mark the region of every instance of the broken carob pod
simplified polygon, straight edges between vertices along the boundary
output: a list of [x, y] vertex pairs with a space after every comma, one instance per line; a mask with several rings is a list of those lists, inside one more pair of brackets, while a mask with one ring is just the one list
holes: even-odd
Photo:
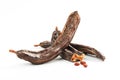
[[[98, 51], [95, 48], [89, 47], [89, 46], [81, 45], [81, 44], [70, 43], [70, 46], [79, 51], [79, 52], [82, 52], [85, 53], [86, 55], [88, 55], [88, 56], [93, 56], [98, 58], [104, 61], [105, 60], [105, 57]], [[58, 30], [58, 28], [56, 27], [55, 31], [53, 32], [53, 34], [52, 34], [52, 39], [51, 39], [51, 42], [48, 41], [44, 41], [39, 44], [35, 45], [35, 47], [40, 46], [44, 48], [50, 47], [52, 44], [57, 38], [62, 33]], [[69, 49], [66, 48], [67, 49], [67, 52], [64, 51], [62, 51], [62, 54], [60, 54], [62, 58], [65, 59], [66, 58], [68, 60], [69, 58], [66, 58], [67, 56], [64, 55], [67, 55], [67, 53], [69, 54], [68, 52], [70, 52]], [[78, 53], [79, 54], [79, 53]], [[69, 57], [69, 56], [68, 57]]]
[[61, 52], [61, 51], [67, 47], [70, 43], [76, 31], [80, 21], [80, 19], [79, 15], [77, 11], [76, 11], [72, 13], [71, 13], [67, 20], [67, 21], [61, 34], [60, 35], [52, 45], [44, 50], [36, 52], [35, 51], [21, 50], [18, 51], [10, 50], [9, 51], [14, 53], [20, 58], [30, 62], [33, 64], [41, 64], [52, 60], [58, 56]]
[[71, 43], [70, 45], [79, 51], [81, 51], [87, 55], [93, 56], [98, 58], [104, 61], [105, 60], [105, 56], [102, 55], [99, 51], [94, 48], [88, 46], [77, 44]]

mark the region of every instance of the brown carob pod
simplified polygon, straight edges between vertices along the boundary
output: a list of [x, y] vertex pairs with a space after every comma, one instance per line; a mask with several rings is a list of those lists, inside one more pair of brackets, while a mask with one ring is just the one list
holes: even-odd
[[105, 56], [104, 56], [97, 50], [96, 49], [89, 46], [87, 46], [79, 44], [71, 43], [70, 45], [79, 51], [81, 51], [87, 55], [93, 56], [98, 58], [104, 61], [105, 60]]
[[67, 21], [62, 32], [55, 41], [52, 45], [44, 50], [36, 52], [35, 51], [21, 50], [18, 51], [10, 50], [9, 51], [14, 53], [20, 58], [30, 62], [33, 64], [41, 64], [52, 60], [58, 56], [61, 52], [61, 51], [67, 47], [70, 43], [76, 31], [80, 21], [80, 19], [79, 15], [77, 11], [76, 11], [72, 13], [71, 13], [67, 20]]

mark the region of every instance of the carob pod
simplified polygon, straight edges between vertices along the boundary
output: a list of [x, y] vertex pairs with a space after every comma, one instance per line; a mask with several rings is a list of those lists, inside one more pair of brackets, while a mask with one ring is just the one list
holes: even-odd
[[53, 44], [54, 45], [52, 45], [44, 50], [36, 52], [35, 51], [21, 50], [17, 51], [13, 50], [9, 50], [9, 52], [13, 52], [14, 53], [20, 58], [30, 62], [33, 64], [41, 64], [52, 60], [58, 56], [61, 52], [61, 51], [67, 47], [71, 41], [76, 31], [80, 21], [80, 19], [79, 15], [77, 11], [76, 11], [72, 13], [71, 13], [67, 20], [67, 21], [61, 34], [60, 35]]
[[81, 51], [87, 55], [96, 57], [104, 61], [105, 60], [105, 56], [104, 56], [97, 50], [96, 49], [89, 46], [82, 45], [73, 43], [70, 44], [70, 45], [79, 51]]
[[[93, 56], [98, 58], [104, 61], [105, 59], [105, 57], [98, 51], [94, 48], [87, 46], [79, 44], [71, 43], [70, 43], [69, 47], [68, 47], [64, 50], [63, 50], [61, 54], [60, 54], [62, 58], [67, 60], [71, 61], [70, 58], [74, 52], [75, 51], [71, 51], [70, 47], [71, 47], [75, 50], [76, 48], [77, 52], [75, 53], [79, 54], [83, 53], [82, 52], [87, 55], [89, 56]], [[57, 38], [61, 33], [58, 29], [56, 26], [56, 28], [52, 35], [51, 42], [47, 41], [44, 41], [37, 45], [33, 45], [37, 47], [38, 46], [40, 46], [44, 48], [50, 47], [52, 44]]]

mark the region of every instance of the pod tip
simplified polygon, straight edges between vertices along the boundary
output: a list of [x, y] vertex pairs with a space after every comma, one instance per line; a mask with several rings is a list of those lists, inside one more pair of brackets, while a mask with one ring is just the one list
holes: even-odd
[[18, 52], [17, 51], [10, 49], [9, 52], [14, 53]]

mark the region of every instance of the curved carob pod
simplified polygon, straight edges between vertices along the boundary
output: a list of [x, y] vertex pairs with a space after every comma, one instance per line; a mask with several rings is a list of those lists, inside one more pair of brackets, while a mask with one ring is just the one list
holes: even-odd
[[21, 50], [18, 51], [10, 50], [9, 51], [14, 53], [20, 58], [30, 62], [33, 64], [41, 64], [52, 60], [58, 56], [61, 52], [61, 51], [67, 47], [71, 41], [76, 31], [80, 21], [80, 19], [79, 15], [77, 11], [76, 11], [72, 13], [71, 13], [68, 18], [63, 30], [61, 34], [60, 35], [53, 44], [54, 45], [52, 45], [44, 50], [36, 52], [35, 51]]
[[97, 50], [96, 49], [89, 46], [87, 46], [79, 44], [71, 43], [70, 45], [79, 51], [81, 51], [87, 55], [94, 56], [104, 61], [105, 60], [105, 56], [104, 56]]

